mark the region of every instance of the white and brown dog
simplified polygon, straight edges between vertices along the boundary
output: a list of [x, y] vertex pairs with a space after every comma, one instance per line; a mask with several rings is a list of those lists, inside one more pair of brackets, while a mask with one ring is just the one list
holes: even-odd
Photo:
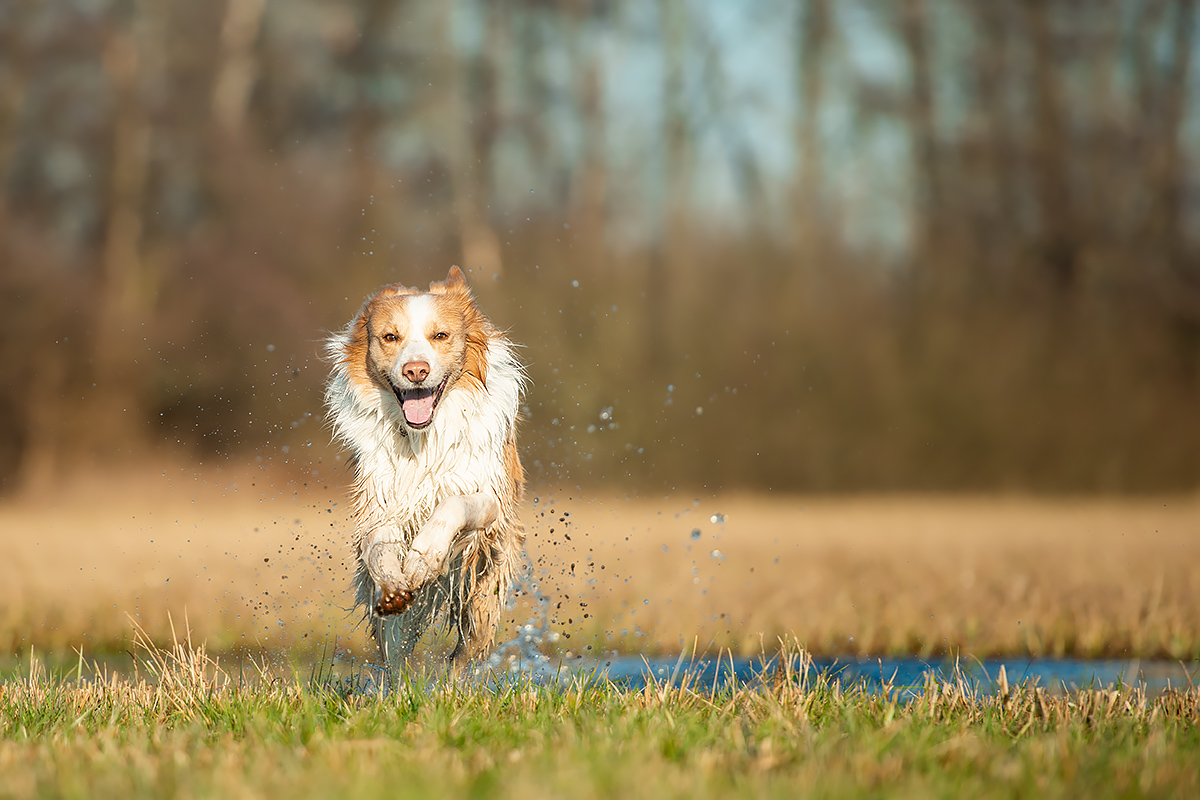
[[368, 299], [345, 329], [328, 340], [327, 351], [333, 365], [325, 397], [335, 433], [353, 453], [357, 604], [367, 607], [372, 633], [386, 665], [396, 668], [410, 656], [419, 637], [440, 612], [446, 611], [459, 636], [452, 658], [462, 664], [488, 652], [512, 582], [523, 561], [524, 534], [517, 518], [524, 478], [514, 437], [519, 403], [526, 380], [511, 343], [478, 309], [459, 269], [452, 266], [445, 281], [431, 283], [427, 292], [398, 285], [386, 286]]

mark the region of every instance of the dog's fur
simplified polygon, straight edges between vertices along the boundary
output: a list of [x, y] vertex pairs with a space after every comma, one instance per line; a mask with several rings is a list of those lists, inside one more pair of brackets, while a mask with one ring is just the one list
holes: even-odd
[[386, 286], [369, 298], [345, 329], [331, 337], [326, 348], [333, 365], [325, 397], [335, 434], [352, 450], [356, 475], [353, 483], [357, 603], [366, 608], [371, 630], [385, 663], [392, 668], [406, 661], [423, 631], [438, 614], [446, 611], [459, 636], [452, 658], [460, 664], [487, 654], [517, 570], [523, 563], [524, 534], [517, 517], [524, 479], [515, 439], [518, 405], [526, 381], [511, 342], [480, 313], [458, 267], [452, 267], [445, 281], [431, 283], [427, 292], [399, 285]]

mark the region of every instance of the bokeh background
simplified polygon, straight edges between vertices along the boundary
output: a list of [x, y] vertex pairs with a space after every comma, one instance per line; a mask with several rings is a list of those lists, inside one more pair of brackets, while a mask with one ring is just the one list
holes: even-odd
[[[1200, 34], [1195, 0], [213, 0], [3, 0], [0, 4], [0, 491], [5, 562], [0, 631], [13, 648], [119, 641], [129, 612], [158, 637], [185, 607], [209, 641], [297, 642], [309, 629], [278, 630], [270, 619], [344, 611], [344, 462], [323, 419], [321, 341], [383, 283], [421, 285], [463, 265], [485, 311], [520, 344], [532, 378], [521, 441], [531, 485], [531, 549], [557, 582], [554, 623], [610, 641], [642, 632], [667, 649], [696, 635], [723, 644], [791, 631], [807, 645], [837, 651], [1200, 654], [1200, 564], [1196, 552], [1200, 466]], [[852, 525], [857, 506], [763, 505], [771, 496], [1026, 497], [1025, 506], [884, 503]], [[583, 506], [606, 496], [612, 513]], [[303, 552], [306, 573], [285, 561]]]
[[0, 12], [0, 479], [10, 493], [78, 467], [151, 457], [317, 462], [332, 452], [320, 409], [320, 338], [349, 319], [365, 295], [384, 282], [421, 284], [463, 264], [486, 310], [521, 343], [533, 378], [524, 442], [533, 480], [803, 490], [1006, 489], [1137, 492], [1193, 488], [1200, 478], [1200, 37], [1193, 0], [1106, 0], [1091, 2], [597, 0], [186, 2], [174, 0], [7, 0]]

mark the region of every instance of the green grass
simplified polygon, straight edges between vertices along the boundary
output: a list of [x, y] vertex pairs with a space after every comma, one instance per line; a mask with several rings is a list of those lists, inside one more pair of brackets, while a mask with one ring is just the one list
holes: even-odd
[[355, 680], [318, 675], [278, 678], [263, 669], [250, 678], [230, 674], [188, 642], [161, 651], [143, 643], [141, 667], [133, 677], [87, 676], [82, 661], [72, 673], [51, 674], [34, 658], [19, 676], [0, 682], [0, 797], [376, 797], [394, 800], [409, 797], [828, 797], [1196, 796], [1200, 790], [1200, 690], [1173, 691], [1152, 698], [1134, 687], [1053, 695], [1036, 686], [1008, 687], [994, 696], [980, 696], [963, 681], [928, 681], [918, 693], [878, 692], [785, 674], [767, 687], [733, 687], [715, 691], [659, 684], [635, 691], [572, 679], [550, 688], [521, 681], [495, 689], [471, 682], [407, 680], [386, 696], [358, 691]]

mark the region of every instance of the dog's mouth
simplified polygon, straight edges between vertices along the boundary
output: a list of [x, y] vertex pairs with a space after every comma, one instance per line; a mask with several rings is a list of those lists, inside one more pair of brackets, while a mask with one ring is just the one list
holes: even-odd
[[431, 423], [435, 409], [442, 395], [448, 380], [448, 375], [435, 387], [427, 387], [421, 386], [405, 389], [392, 385], [393, 391], [398, 400], [406, 422], [410, 428], [418, 430], [425, 428]]

